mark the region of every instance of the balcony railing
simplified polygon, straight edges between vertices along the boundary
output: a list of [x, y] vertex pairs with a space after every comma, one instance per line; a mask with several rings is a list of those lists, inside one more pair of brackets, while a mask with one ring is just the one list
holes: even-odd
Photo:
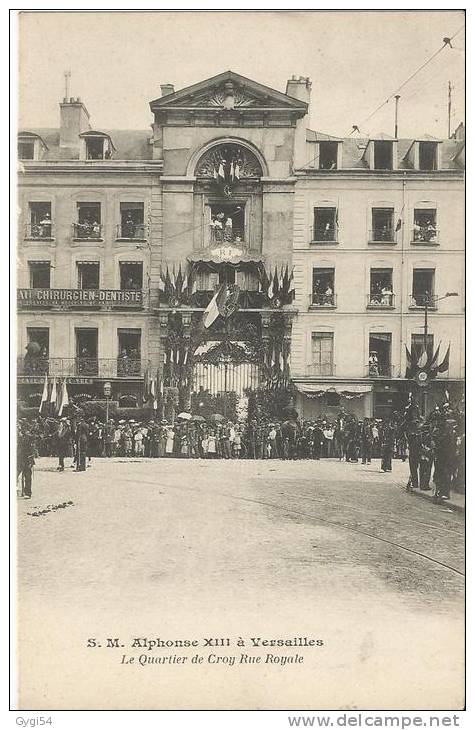
[[412, 244], [434, 244], [438, 243], [438, 239], [439, 235], [438, 229], [432, 226], [415, 226], [412, 233]]
[[244, 231], [240, 229], [235, 229], [229, 230], [225, 228], [217, 228], [210, 225], [209, 240], [211, 245], [231, 243], [245, 243]]
[[19, 308], [43, 308], [60, 307], [64, 309], [83, 308], [130, 309], [130, 308], [141, 309], [146, 305], [146, 294], [141, 290], [75, 289], [28, 288], [28, 289], [17, 289], [17, 304]]
[[372, 228], [369, 232], [369, 243], [381, 243], [392, 244], [396, 243], [395, 231], [393, 227], [379, 227], [377, 228]]
[[309, 296], [309, 307], [335, 308], [337, 304], [337, 297], [335, 293], [328, 294], [326, 293], [314, 293]]
[[91, 357], [71, 358], [47, 358], [27, 356], [18, 358], [17, 367], [17, 373], [21, 376], [42, 376], [46, 374], [50, 376], [63, 377], [122, 378], [141, 378], [148, 366], [148, 361], [132, 358], [95, 358]]
[[431, 294], [421, 294], [413, 293], [409, 299], [409, 308], [425, 308], [427, 302], [428, 309], [434, 310], [437, 308], [436, 303], [436, 299], [435, 295]]
[[307, 366], [307, 375], [313, 376], [330, 377], [335, 376], [336, 372], [336, 365], [332, 362], [327, 363], [312, 363]]
[[102, 240], [103, 229], [103, 225], [99, 223], [82, 222], [72, 223], [73, 233], [73, 238], [77, 239], [96, 240]]
[[375, 293], [367, 295], [367, 309], [390, 309], [394, 308], [394, 293]]
[[26, 225], [25, 232], [25, 238], [37, 240], [52, 240], [54, 235], [54, 225], [50, 222], [30, 223]]
[[121, 224], [117, 225], [116, 235], [117, 239], [136, 240], [146, 240], [148, 235], [148, 226], [143, 223], [132, 223], [128, 222]]
[[372, 378], [392, 378], [394, 371], [394, 366], [389, 365], [381, 363], [376, 363], [372, 364], [365, 365], [365, 377]]
[[338, 226], [336, 225], [330, 226], [322, 225], [312, 226], [311, 233], [311, 243], [313, 244], [338, 243]]

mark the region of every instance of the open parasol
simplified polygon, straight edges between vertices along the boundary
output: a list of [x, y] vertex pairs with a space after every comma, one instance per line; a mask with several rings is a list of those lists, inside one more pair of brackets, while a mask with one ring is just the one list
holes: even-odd
[[190, 413], [186, 412], [182, 412], [178, 414], [177, 417], [178, 418], [185, 420], [190, 420], [192, 417]]

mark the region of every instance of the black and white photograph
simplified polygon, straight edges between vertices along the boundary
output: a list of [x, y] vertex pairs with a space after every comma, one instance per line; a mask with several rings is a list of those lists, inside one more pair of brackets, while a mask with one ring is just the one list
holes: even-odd
[[17, 477], [10, 490], [15, 569], [13, 709], [23, 713], [68, 710], [286, 710], [284, 726], [310, 724], [312, 710], [343, 726], [357, 711], [441, 713], [453, 728], [465, 701], [465, 10], [375, 10], [17, 11], [11, 15], [16, 35], [14, 97], [11, 255], [17, 308], [13, 315], [14, 444]]

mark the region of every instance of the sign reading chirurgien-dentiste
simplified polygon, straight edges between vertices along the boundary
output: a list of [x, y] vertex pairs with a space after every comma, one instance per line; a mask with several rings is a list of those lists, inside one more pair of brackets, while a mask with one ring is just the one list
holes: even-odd
[[[17, 479], [12, 489], [16, 564], [13, 702], [19, 725], [46, 724], [47, 711], [88, 710], [87, 724], [97, 711], [243, 710], [251, 730], [263, 730], [284, 709], [283, 725], [337, 728], [395, 726], [409, 730], [444, 712], [440, 726], [457, 727], [458, 710], [470, 705], [464, 692], [465, 652], [465, 241], [464, 10], [240, 10], [26, 11], [18, 12], [18, 70], [16, 308]], [[217, 713], [190, 720], [232, 726], [237, 721]], [[123, 716], [127, 727], [141, 728], [148, 716]]]
[[19, 289], [17, 293], [17, 302], [19, 307], [35, 306], [40, 307], [47, 305], [75, 305], [94, 306], [112, 304], [127, 306], [140, 305], [143, 301], [143, 295], [142, 291], [127, 290], [73, 289], [49, 289], [32, 288], [30, 289]]

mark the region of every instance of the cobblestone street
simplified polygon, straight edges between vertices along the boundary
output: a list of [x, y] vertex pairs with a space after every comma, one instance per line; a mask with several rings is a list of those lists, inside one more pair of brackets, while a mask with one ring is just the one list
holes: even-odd
[[[188, 706], [209, 709], [217, 706], [240, 709], [244, 686], [249, 708], [283, 709], [279, 690], [267, 695], [266, 676], [283, 692], [291, 681], [295, 708], [332, 709], [380, 708], [407, 709], [460, 708], [463, 704], [464, 539], [463, 514], [415, 497], [404, 490], [409, 466], [395, 461], [393, 474], [380, 473], [378, 460], [367, 466], [334, 461], [240, 461], [97, 459], [85, 473], [55, 472], [56, 460], [39, 458], [34, 477], [32, 500], [18, 500], [19, 630], [23, 644], [20, 667], [21, 707], [131, 709], [180, 708], [185, 685]], [[245, 664], [229, 667], [228, 683], [221, 669], [220, 697], [216, 698], [215, 665], [125, 666], [120, 662], [133, 637], [201, 638], [208, 637], [310, 637], [323, 640], [324, 646], [298, 650], [305, 660], [291, 667], [267, 664], [254, 684], [248, 677], [256, 669]], [[122, 673], [129, 672], [130, 696], [119, 699], [109, 689]], [[105, 648], [106, 637], [119, 637], [125, 648]], [[156, 705], [144, 707], [142, 698], [149, 695], [155, 686]], [[214, 650], [219, 657], [240, 653], [235, 647]], [[89, 637], [94, 637], [103, 647], [87, 648]], [[284, 647], [278, 655], [293, 656], [297, 650]]]

